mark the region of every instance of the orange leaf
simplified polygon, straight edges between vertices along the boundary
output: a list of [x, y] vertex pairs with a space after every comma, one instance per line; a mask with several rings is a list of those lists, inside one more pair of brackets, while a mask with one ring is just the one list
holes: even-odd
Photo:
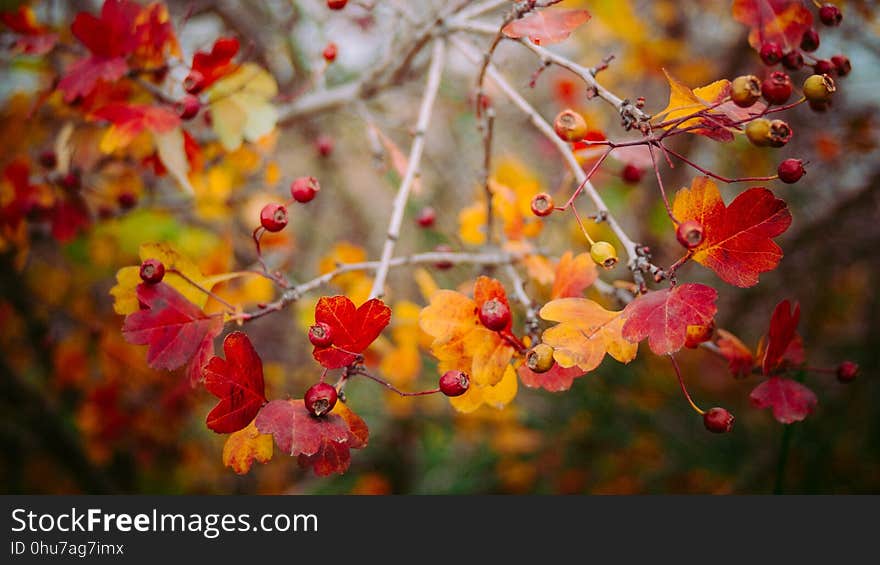
[[735, 378], [745, 378], [750, 374], [754, 363], [754, 358], [750, 350], [741, 340], [731, 333], [723, 329], [717, 329], [719, 337], [717, 344], [723, 357], [727, 358], [729, 370]]
[[560, 259], [556, 270], [556, 274], [551, 294], [552, 298], [580, 297], [585, 289], [593, 284], [598, 277], [598, 273], [594, 262], [586, 252], [573, 257], [572, 251], [567, 251]]
[[770, 239], [784, 233], [791, 223], [791, 216], [785, 202], [777, 198], [766, 188], [756, 187], [743, 192], [726, 208], [715, 183], [707, 177], [697, 177], [690, 188], [683, 188], [676, 194], [673, 211], [678, 221], [694, 220], [702, 225], [704, 231], [703, 242], [694, 249], [693, 259], [716, 272], [724, 281], [739, 287], [750, 287], [758, 283], [758, 274], [775, 269], [783, 254], [781, 249]]
[[238, 474], [247, 474], [255, 461], [266, 464], [273, 456], [273, 440], [271, 434], [261, 434], [257, 428], [253, 420], [247, 427], [229, 435], [224, 445], [222, 453], [222, 460], [224, 465], [230, 467]]
[[555, 349], [554, 358], [561, 368], [579, 367], [583, 372], [592, 371], [600, 364], [606, 353], [623, 363], [628, 363], [636, 356], [637, 345], [624, 339], [621, 332], [624, 321], [620, 312], [608, 311], [594, 301], [583, 298], [562, 298], [546, 303], [539, 313], [544, 320], [560, 322], [544, 331], [541, 340]]
[[506, 25], [501, 31], [508, 37], [517, 39], [525, 36], [537, 45], [543, 45], [557, 43], [566, 40], [575, 29], [590, 20], [590, 14], [585, 10], [546, 9], [537, 11]]

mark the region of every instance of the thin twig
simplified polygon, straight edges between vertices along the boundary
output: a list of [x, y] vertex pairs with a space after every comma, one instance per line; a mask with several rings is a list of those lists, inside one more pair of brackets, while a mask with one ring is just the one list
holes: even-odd
[[[349, 263], [343, 264], [331, 271], [290, 288], [283, 293], [279, 299], [262, 307], [258, 311], [244, 313], [236, 315], [232, 319], [243, 321], [250, 321], [281, 310], [290, 304], [297, 301], [304, 295], [328, 284], [336, 277], [346, 273], [358, 271], [376, 271], [380, 266], [380, 261]], [[452, 264], [491, 265], [495, 266], [509, 264], [521, 259], [521, 255], [501, 252], [486, 253], [427, 252], [409, 256], [392, 258], [388, 264], [388, 268], [395, 268], [403, 266], [443, 263]]]
[[426, 131], [430, 121], [433, 107], [438, 92], [445, 59], [445, 43], [441, 40], [436, 40], [433, 47], [425, 93], [422, 99], [415, 132], [408, 159], [407, 168], [393, 203], [391, 216], [388, 227], [387, 234], [380, 261], [369, 297], [381, 297], [384, 292], [384, 285], [387, 277], [389, 264], [392, 258], [396, 242], [399, 237], [405, 209], [413, 183], [417, 176], [424, 148]]
[[[623, 246], [631, 269], [635, 270], [639, 268], [635, 261], [639, 256], [636, 249], [637, 245], [625, 232], [610, 212], [598, 192], [589, 180], [568, 144], [558, 137], [552, 127], [497, 71], [493, 65], [487, 65], [487, 74], [512, 102], [523, 112], [527, 115], [532, 123], [559, 151], [572, 171], [577, 182], [584, 185], [584, 192], [589, 196], [605, 219]], [[461, 50], [467, 58], [476, 63], [480, 60], [480, 56], [474, 47], [456, 37], [450, 38], [457, 48]]]

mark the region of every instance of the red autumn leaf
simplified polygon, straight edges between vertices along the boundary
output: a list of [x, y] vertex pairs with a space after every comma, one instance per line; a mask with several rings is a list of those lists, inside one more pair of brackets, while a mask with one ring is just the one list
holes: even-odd
[[317, 474], [323, 476], [336, 472], [343, 473], [350, 465], [350, 449], [365, 447], [367, 438], [366, 424], [343, 404], [339, 402], [330, 414], [319, 417], [312, 416], [307, 410], [302, 400], [272, 400], [262, 408], [256, 418], [255, 423], [258, 431], [272, 435], [278, 448], [288, 455], [299, 457], [299, 463], [303, 466], [312, 466]]
[[719, 338], [717, 342], [721, 355], [728, 361], [728, 366], [730, 371], [735, 378], [745, 378], [750, 374], [755, 363], [753, 355], [751, 351], [739, 338], [723, 329], [718, 329], [717, 331]]
[[781, 423], [786, 424], [804, 420], [814, 409], [818, 402], [816, 395], [807, 387], [793, 380], [774, 376], [759, 384], [750, 394], [750, 401], [756, 408], [772, 408], [774, 418]]
[[313, 356], [324, 368], [333, 369], [349, 365], [357, 360], [359, 355], [375, 340], [390, 321], [391, 309], [378, 299], [369, 300], [357, 308], [347, 296], [338, 295], [331, 297], [321, 297], [316, 305], [315, 316], [316, 323], [324, 323], [329, 326], [333, 344], [328, 347], [314, 347]]
[[764, 375], [768, 376], [782, 364], [785, 355], [796, 335], [796, 329], [800, 316], [800, 306], [796, 303], [792, 306], [788, 300], [784, 300], [776, 306], [772, 315], [762, 360], [762, 370]]
[[587, 374], [577, 366], [566, 368], [562, 368], [555, 362], [553, 366], [549, 371], [542, 373], [537, 373], [531, 370], [528, 366], [524, 364], [519, 367], [517, 371], [519, 378], [524, 385], [530, 388], [543, 388], [548, 391], [553, 392], [558, 392], [565, 391], [570, 389], [575, 379]]
[[0, 200], [0, 222], [16, 229], [31, 206], [32, 196], [35, 189], [30, 182], [30, 171], [28, 163], [22, 159], [17, 159], [12, 161], [4, 167], [3, 176], [13, 190], [12, 198]]
[[153, 3], [144, 8], [138, 18], [135, 32], [137, 45], [133, 55], [132, 64], [139, 68], [157, 68], [163, 65], [168, 55], [179, 55], [180, 50], [167, 7], [161, 3]]
[[179, 116], [167, 107], [140, 104], [112, 103], [93, 111], [93, 117], [111, 122], [113, 126], [112, 132], [107, 133], [101, 143], [102, 150], [109, 152], [118, 147], [126, 146], [142, 132], [148, 130], [154, 133], [165, 133], [179, 126], [180, 122]]
[[122, 77], [128, 70], [126, 59], [137, 47], [137, 36], [135, 32], [136, 21], [141, 12], [141, 6], [129, 0], [106, 0], [102, 8], [100, 18], [86, 12], [78, 13], [71, 27], [72, 34], [89, 49], [91, 55], [73, 63], [59, 82], [58, 87], [64, 94], [65, 101], [70, 102], [91, 92], [99, 80], [112, 82]]
[[66, 243], [74, 239], [78, 233], [89, 225], [91, 220], [87, 209], [85, 203], [79, 195], [72, 195], [72, 196], [58, 200], [55, 204], [50, 214], [51, 231], [53, 238], [62, 243]]
[[204, 78], [203, 88], [207, 88], [221, 78], [231, 73], [236, 69], [236, 65], [232, 63], [232, 60], [239, 50], [239, 41], [235, 38], [218, 38], [215, 42], [210, 52], [201, 51], [197, 51], [194, 55], [193, 59], [192, 70], [201, 73]]
[[784, 201], [775, 197], [771, 191], [761, 187], [750, 188], [738, 196], [726, 208], [715, 183], [707, 177], [697, 177], [689, 188], [681, 188], [676, 195], [673, 210], [675, 217], [681, 222], [693, 220], [702, 225], [704, 232], [703, 240], [693, 251], [693, 260], [711, 269], [724, 281], [739, 287], [750, 287], [758, 283], [758, 274], [774, 269], [783, 255], [782, 251], [772, 239], [785, 232], [791, 223], [791, 215]]
[[204, 369], [204, 381], [206, 389], [220, 400], [207, 416], [207, 427], [218, 433], [231, 433], [244, 428], [251, 422], [266, 402], [262, 363], [246, 334], [242, 332], [233, 332], [226, 336], [223, 343], [225, 358], [212, 357]]
[[508, 37], [516, 39], [526, 36], [537, 45], [543, 45], [557, 43], [566, 40], [575, 29], [589, 20], [591, 16], [586, 10], [547, 9], [534, 12], [505, 26], [501, 31]]
[[623, 337], [634, 344], [648, 337], [649, 346], [655, 354], [661, 355], [675, 352], [684, 347], [688, 325], [706, 326], [711, 323], [717, 310], [715, 303], [717, 296], [717, 290], [701, 284], [689, 283], [662, 290], [649, 292], [628, 304], [622, 314], [625, 320], [622, 330]]
[[187, 300], [174, 288], [163, 282], [151, 285], [141, 284], [137, 286], [137, 297], [142, 309], [127, 316], [123, 326], [123, 334], [126, 340], [136, 345], [148, 345], [147, 362], [152, 368], [172, 370], [182, 366], [193, 357], [197, 360], [205, 357], [202, 353], [207, 343], [219, 334], [223, 326], [222, 316], [207, 316], [203, 311]]
[[798, 49], [804, 32], [812, 27], [813, 19], [812, 13], [804, 4], [803, 0], [734, 0], [732, 8], [733, 18], [751, 28], [749, 36], [749, 42], [752, 47], [759, 51], [763, 42], [775, 42], [786, 52]]
[[34, 12], [29, 6], [21, 5], [16, 10], [0, 13], [0, 21], [15, 33], [20, 34], [13, 46], [13, 50], [19, 52], [30, 55], [43, 55], [51, 51], [57, 42], [57, 34], [51, 33], [48, 29], [37, 22]]

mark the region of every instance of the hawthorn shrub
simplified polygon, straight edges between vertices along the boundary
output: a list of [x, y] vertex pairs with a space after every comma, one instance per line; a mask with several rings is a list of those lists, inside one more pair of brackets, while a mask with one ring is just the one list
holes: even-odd
[[[877, 488], [861, 457], [877, 431], [851, 436], [849, 419], [874, 413], [865, 393], [876, 365], [876, 224], [874, 107], [847, 102], [861, 69], [844, 31], [863, 29], [872, 13], [794, 0], [736, 0], [709, 7], [687, 3], [491, 0], [467, 2], [267, 2], [257, 6], [104, 0], [100, 5], [15, 2], [0, 13], [6, 72], [2, 145], [3, 360], [12, 433], [5, 441], [22, 462], [5, 469], [11, 491], [142, 491], [547, 492], [762, 492], [795, 481], [798, 490], [828, 492]], [[848, 480], [816, 479], [810, 465], [832, 454], [851, 475]], [[719, 31], [706, 37], [707, 18]]]

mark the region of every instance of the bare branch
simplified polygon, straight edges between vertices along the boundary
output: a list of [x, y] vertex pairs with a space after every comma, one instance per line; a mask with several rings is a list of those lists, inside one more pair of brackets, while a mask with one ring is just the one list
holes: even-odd
[[403, 220], [406, 205], [414, 181], [417, 177], [424, 148], [426, 131], [430, 121], [433, 107], [438, 92], [445, 59], [445, 44], [443, 40], [436, 40], [433, 47], [425, 93], [422, 100], [417, 121], [415, 135], [409, 154], [407, 168], [392, 206], [392, 212], [388, 227], [386, 240], [383, 249], [379, 267], [370, 293], [370, 297], [381, 297], [384, 292], [384, 286], [388, 271], [388, 265], [392, 258]]

